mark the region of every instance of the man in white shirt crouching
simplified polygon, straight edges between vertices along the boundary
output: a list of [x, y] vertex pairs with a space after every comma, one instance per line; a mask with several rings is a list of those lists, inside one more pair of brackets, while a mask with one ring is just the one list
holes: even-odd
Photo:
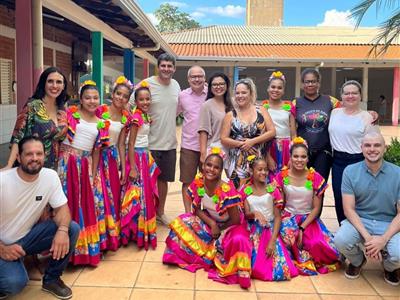
[[[38, 137], [25, 137], [18, 144], [19, 151], [18, 155], [19, 167], [0, 172], [0, 300], [10, 295], [16, 294], [24, 288], [28, 281], [28, 277], [22, 259], [27, 255], [39, 254], [47, 250], [52, 254], [43, 278], [42, 289], [51, 293], [59, 299], [68, 299], [72, 297], [72, 291], [60, 278], [69, 261], [70, 257], [74, 250], [79, 233], [79, 225], [72, 221], [66, 198], [62, 190], [61, 183], [57, 174], [54, 170], [43, 168], [44, 162], [44, 144]], [[53, 219], [37, 223], [48, 202], [56, 214]]]

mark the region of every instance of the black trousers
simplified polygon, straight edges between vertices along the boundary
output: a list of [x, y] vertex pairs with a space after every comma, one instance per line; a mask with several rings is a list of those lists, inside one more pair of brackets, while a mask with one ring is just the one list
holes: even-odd
[[335, 204], [335, 208], [339, 225], [346, 218], [344, 214], [342, 199], [341, 186], [343, 173], [345, 168], [350, 165], [364, 160], [363, 153], [351, 154], [344, 152], [334, 151], [333, 155], [332, 176], [332, 187], [334, 195]]
[[[309, 153], [309, 160], [308, 167], [313, 167], [315, 170], [317, 172], [324, 178], [326, 182], [328, 181], [330, 170], [332, 166], [332, 163], [333, 159], [332, 154], [330, 150], [310, 150]], [[321, 201], [322, 201], [321, 208], [319, 215], [320, 216], [322, 212], [324, 198], [323, 194]]]

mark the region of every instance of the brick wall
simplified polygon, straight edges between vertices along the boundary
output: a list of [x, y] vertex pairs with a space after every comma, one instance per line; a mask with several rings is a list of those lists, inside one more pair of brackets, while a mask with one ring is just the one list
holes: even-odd
[[43, 61], [44, 65], [51, 66], [55, 65], [54, 64], [53, 59], [53, 49], [48, 48], [44, 47], [43, 52]]
[[0, 5], [0, 24], [13, 28], [15, 28], [15, 11], [13, 10], [8, 10], [6, 6]]
[[61, 70], [66, 77], [68, 82], [68, 93], [71, 94], [73, 90], [72, 87], [71, 83], [72, 77], [72, 61], [71, 54], [63, 53], [65, 52], [56, 51], [56, 66], [61, 69]]
[[44, 23], [43, 28], [43, 37], [48, 40], [56, 42], [71, 47], [73, 39], [73, 35], [69, 33], [50, 26]]

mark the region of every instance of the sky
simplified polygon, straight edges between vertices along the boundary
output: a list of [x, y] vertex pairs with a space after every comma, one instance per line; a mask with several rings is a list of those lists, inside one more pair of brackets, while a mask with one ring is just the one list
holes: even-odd
[[[220, 25], [245, 25], [245, 20], [246, 0], [221, 0], [217, 1], [205, 0], [198, 1], [188, 0], [171, 1], [161, 0], [135, 0], [149, 17], [152, 22], [156, 25], [157, 21], [153, 13], [162, 3], [168, 3], [178, 7], [180, 11], [188, 13], [194, 19], [199, 22], [201, 26]], [[362, 0], [284, 0], [284, 18], [283, 22], [284, 26], [354, 26], [354, 20], [348, 18], [351, 9]], [[361, 26], [377, 26], [390, 15], [390, 10], [383, 7], [377, 17], [375, 5], [373, 6], [363, 19]]]

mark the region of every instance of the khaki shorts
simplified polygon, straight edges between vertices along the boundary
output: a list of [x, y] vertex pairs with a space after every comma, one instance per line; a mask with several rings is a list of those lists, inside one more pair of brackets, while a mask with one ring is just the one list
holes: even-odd
[[157, 165], [161, 172], [161, 173], [158, 177], [158, 179], [163, 181], [170, 182], [174, 182], [175, 180], [176, 158], [176, 149], [171, 149], [173, 150], [151, 150], [151, 153]]
[[181, 148], [180, 153], [180, 181], [183, 183], [191, 183], [194, 179], [197, 172], [200, 167], [200, 152], [187, 149]]

